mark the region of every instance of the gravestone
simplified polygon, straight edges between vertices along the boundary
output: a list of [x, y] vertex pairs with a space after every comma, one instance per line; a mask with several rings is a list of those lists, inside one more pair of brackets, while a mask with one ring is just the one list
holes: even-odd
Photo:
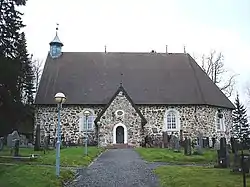
[[27, 147], [28, 145], [28, 140], [25, 135], [20, 135], [20, 147]]
[[17, 131], [13, 131], [12, 133], [7, 136], [7, 147], [12, 148], [14, 147], [15, 143], [14, 141], [17, 139], [19, 140], [20, 139], [19, 135]]
[[0, 137], [0, 151], [2, 151], [4, 147], [4, 137]]
[[235, 139], [232, 137], [231, 136], [230, 141], [232, 152], [233, 153], [237, 152], [236, 151], [236, 143], [237, 143]]
[[219, 150], [217, 150], [218, 162], [218, 167], [221, 168], [225, 168], [229, 167], [229, 155], [227, 146], [226, 142], [226, 138], [224, 137], [223, 136], [220, 140], [220, 143]]
[[49, 149], [49, 143], [50, 139], [49, 141], [49, 136], [45, 136], [44, 141], [44, 149], [47, 150]]
[[20, 140], [19, 139], [15, 139], [14, 142], [14, 156], [19, 156], [19, 148]]
[[204, 154], [202, 153], [203, 143], [203, 136], [200, 132], [198, 135], [197, 141], [198, 139], [196, 146], [195, 144], [195, 149], [194, 154], [200, 155]]
[[214, 136], [212, 139], [212, 148], [214, 148], [216, 142], [216, 138]]
[[191, 139], [186, 137], [184, 141], [184, 154], [188, 156], [191, 155]]
[[177, 135], [174, 135], [173, 138], [173, 146], [174, 152], [180, 152], [180, 141]]
[[213, 143], [212, 138], [209, 138], [209, 148], [213, 148]]
[[174, 137], [173, 133], [170, 137], [169, 145], [171, 149], [174, 149]]
[[167, 132], [163, 132], [163, 148], [167, 148], [168, 146], [169, 141], [168, 138], [168, 133]]
[[209, 137], [204, 137], [203, 140], [203, 148], [209, 148]]

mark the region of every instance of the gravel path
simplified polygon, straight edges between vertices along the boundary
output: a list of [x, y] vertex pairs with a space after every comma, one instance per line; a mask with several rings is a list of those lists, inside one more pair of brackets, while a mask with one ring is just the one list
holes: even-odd
[[91, 166], [86, 169], [78, 170], [79, 176], [69, 187], [155, 187], [159, 186], [156, 176], [153, 173], [152, 169], [155, 168], [152, 164], [149, 164], [141, 159], [139, 155], [132, 149], [112, 149], [103, 153]]

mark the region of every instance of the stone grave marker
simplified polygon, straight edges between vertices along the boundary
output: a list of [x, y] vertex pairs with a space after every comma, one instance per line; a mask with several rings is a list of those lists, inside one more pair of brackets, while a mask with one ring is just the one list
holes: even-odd
[[180, 152], [180, 141], [177, 135], [174, 135], [173, 137], [174, 151], [175, 152]]
[[190, 154], [191, 156], [191, 149], [192, 151], [191, 146], [191, 139], [186, 137], [184, 141], [184, 154], [189, 156]]
[[[229, 167], [229, 155], [227, 146], [226, 142], [226, 138], [224, 137], [223, 136], [220, 140], [219, 145], [220, 143], [219, 148], [219, 150], [217, 149], [218, 162], [218, 166], [217, 167], [221, 168], [225, 168]], [[216, 148], [218, 148], [217, 146]]]
[[236, 146], [237, 142], [232, 136], [230, 139], [230, 141], [232, 152], [233, 153], [237, 152], [236, 151], [236, 148], [237, 144]]
[[7, 146], [11, 148], [13, 148], [15, 144], [15, 142], [14, 142], [17, 138], [19, 140], [20, 139], [19, 135], [17, 131], [13, 131], [12, 133], [7, 136]]
[[2, 151], [4, 147], [4, 137], [0, 137], [0, 151]]
[[19, 139], [15, 139], [14, 142], [14, 156], [19, 156], [19, 148], [20, 140]]
[[173, 133], [170, 137], [170, 139], [169, 144], [171, 149], [174, 149], [174, 136]]
[[25, 135], [20, 135], [20, 147], [27, 147], [28, 145], [28, 140]]
[[163, 148], [167, 148], [168, 146], [169, 141], [168, 138], [168, 133], [167, 132], [163, 132]]
[[214, 148], [215, 147], [216, 139], [215, 137], [212, 137], [212, 148]]
[[203, 142], [203, 136], [200, 132], [198, 135], [197, 141], [198, 140], [196, 145], [195, 146], [195, 154], [202, 155], [203, 153], [202, 154]]
[[212, 148], [213, 146], [212, 138], [210, 136], [209, 141], [209, 148]]

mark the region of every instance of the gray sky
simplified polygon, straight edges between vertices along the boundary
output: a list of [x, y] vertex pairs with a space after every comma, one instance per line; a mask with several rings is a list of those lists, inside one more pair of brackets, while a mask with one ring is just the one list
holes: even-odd
[[34, 57], [45, 60], [49, 47], [49, 42], [54, 38], [56, 23], [60, 23], [59, 30], [59, 37], [64, 44], [63, 51], [104, 51], [104, 45], [107, 45], [107, 51], [134, 52], [148, 52], [153, 49], [159, 52], [165, 52], [165, 46], [168, 45], [168, 52], [183, 52], [184, 44], [188, 53], [198, 56], [204, 53], [207, 54], [213, 49], [220, 51], [224, 54], [226, 67], [233, 72], [240, 74], [237, 79], [237, 87], [243, 99], [244, 91], [244, 87], [250, 78], [250, 0], [244, 0], [149, 0], [70, 0], [45, 0], [41, 1], [33, 0], [28, 0], [26, 7], [22, 8], [24, 15], [24, 23], [27, 25], [25, 29], [28, 45], [29, 52], [34, 54]]

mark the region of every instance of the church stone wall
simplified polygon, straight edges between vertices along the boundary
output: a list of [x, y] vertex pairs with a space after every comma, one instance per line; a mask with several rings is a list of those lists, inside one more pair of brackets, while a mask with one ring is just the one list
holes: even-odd
[[[127, 129], [127, 142], [129, 145], [133, 145], [137, 146], [141, 144], [142, 138], [141, 118], [138, 114], [135, 109], [122, 92], [120, 92], [115, 98], [105, 112], [100, 119], [100, 121], [102, 125], [100, 129], [100, 142], [105, 146], [113, 143], [113, 129], [116, 124], [121, 123], [125, 125]], [[124, 113], [120, 116], [115, 113], [120, 110]]]
[[[62, 135], [66, 138], [70, 139], [75, 143], [76, 143], [82, 138], [83, 134], [79, 132], [79, 119], [80, 121], [79, 113], [81, 113], [85, 109], [89, 109], [94, 111], [95, 115], [97, 115], [102, 109], [102, 107], [94, 106], [96, 107], [90, 106], [71, 106], [63, 105], [62, 109], [61, 110], [61, 125], [62, 125], [61, 129]], [[55, 105], [54, 107], [50, 106], [37, 106], [36, 109], [35, 116], [34, 137], [35, 135], [37, 125], [40, 125], [40, 137], [42, 143], [43, 141], [45, 136], [51, 135], [49, 136], [54, 139], [57, 135], [58, 113], [57, 107]], [[89, 132], [89, 136], [95, 137], [94, 133], [95, 133], [94, 129], [93, 131]]]
[[[216, 132], [215, 122], [215, 118], [218, 108], [209, 106], [163, 106], [141, 105], [140, 104], [139, 109], [146, 119], [148, 123], [145, 126], [145, 134], [153, 135], [157, 137], [162, 136], [162, 130], [163, 132], [165, 112], [169, 109], [174, 109], [179, 112], [180, 120], [180, 130], [182, 130], [184, 136], [197, 137], [198, 132], [202, 132], [204, 136], [212, 137], [216, 136], [217, 137], [224, 136], [229, 137], [232, 123], [231, 110], [227, 109], [222, 109], [222, 112], [225, 117], [224, 123], [226, 128], [226, 132]], [[128, 143], [133, 143], [137, 145], [141, 139], [140, 137], [141, 133], [140, 130], [141, 120], [135, 110], [126, 99], [122, 97], [120, 98], [117, 97], [103, 115], [100, 120], [102, 124], [100, 132], [100, 139], [103, 145], [106, 145], [112, 143], [113, 133], [112, 127], [119, 122], [123, 123], [127, 126], [128, 132]], [[96, 115], [102, 110], [103, 106], [97, 106], [93, 107], [89, 106], [68, 106], [64, 105], [61, 112], [62, 134], [77, 143], [82, 134], [79, 133], [79, 118], [78, 114], [87, 108], [94, 110]], [[40, 125], [41, 133], [41, 140], [43, 140], [44, 136], [49, 133], [51, 137], [56, 136], [57, 114], [57, 108], [48, 106], [36, 106], [35, 123], [35, 131], [38, 124]], [[115, 111], [122, 109], [125, 112], [123, 117], [118, 117], [115, 115]], [[94, 138], [94, 131], [90, 133]]]
[[164, 120], [166, 111], [173, 109], [179, 112], [180, 124], [180, 128], [183, 132], [184, 137], [188, 136], [192, 138], [197, 137], [198, 133], [202, 133], [205, 137], [216, 137], [218, 138], [222, 136], [229, 138], [231, 133], [232, 121], [232, 110], [228, 109], [224, 109], [220, 108], [223, 115], [224, 116], [225, 132], [217, 132], [215, 123], [216, 119], [217, 112], [219, 108], [210, 106], [174, 106], [142, 106], [142, 105], [138, 107], [142, 113], [147, 120], [148, 123], [146, 124], [145, 128], [148, 134], [158, 137], [162, 135], [164, 125]]

